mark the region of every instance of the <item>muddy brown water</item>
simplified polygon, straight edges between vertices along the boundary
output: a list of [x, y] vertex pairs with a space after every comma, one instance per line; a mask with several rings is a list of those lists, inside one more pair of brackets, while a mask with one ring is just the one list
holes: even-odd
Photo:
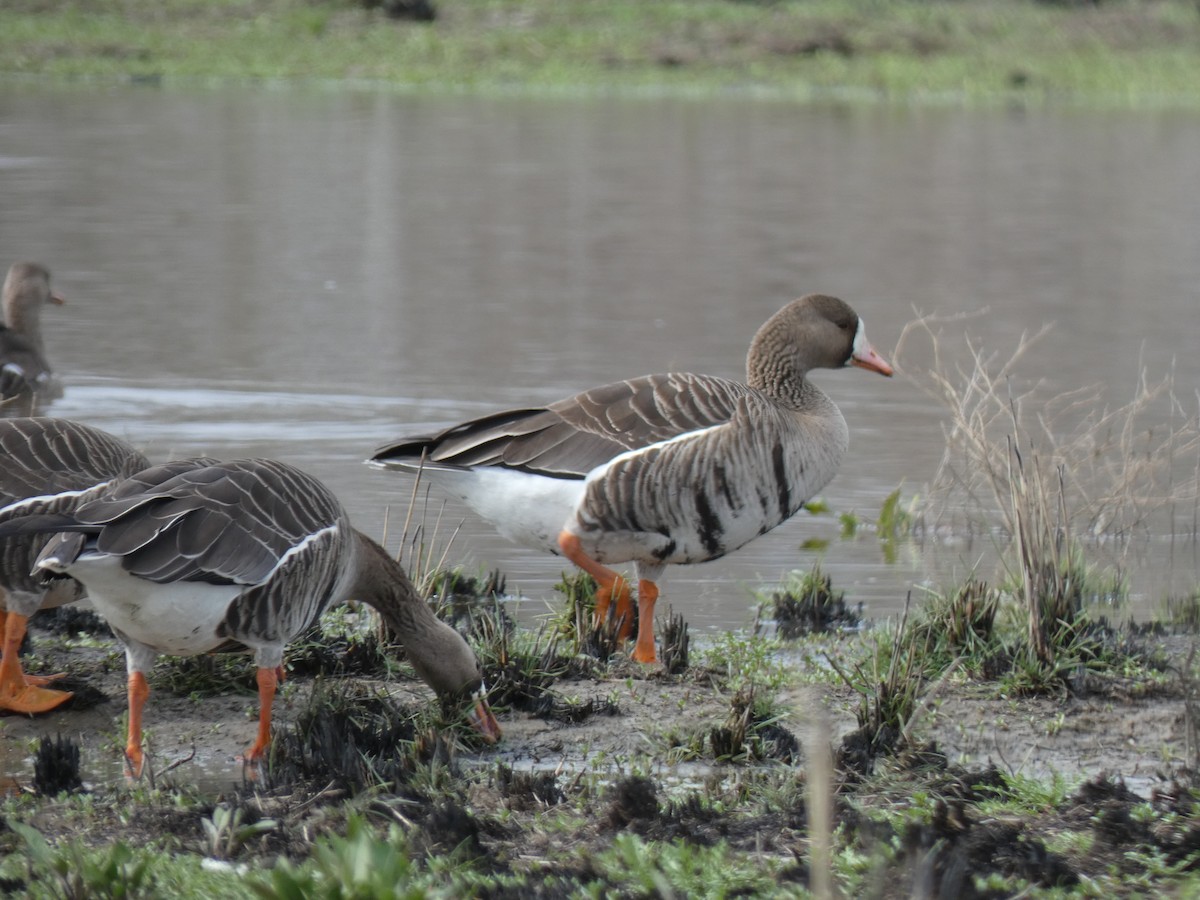
[[[1141, 365], [1157, 376], [1171, 369], [1183, 397], [1200, 385], [1200, 330], [1191, 327], [1200, 297], [1200, 209], [1189, 186], [1200, 183], [1200, 120], [1194, 113], [921, 109], [779, 103], [749, 99], [475, 98], [343, 89], [85, 87], [0, 83], [0, 242], [5, 262], [29, 258], [47, 263], [69, 304], [43, 316], [49, 353], [66, 386], [49, 413], [81, 419], [127, 437], [154, 457], [276, 455], [326, 479], [367, 533], [399, 536], [412, 482], [366, 468], [360, 462], [381, 441], [507, 406], [547, 401], [584, 387], [654, 370], [691, 369], [739, 377], [753, 330], [787, 299], [811, 291], [835, 292], [856, 306], [876, 347], [888, 357], [915, 310], [946, 315], [980, 312], [971, 332], [1000, 354], [1049, 321], [1055, 329], [1026, 359], [1020, 376], [1061, 391], [1096, 382], [1117, 403], [1130, 397]], [[802, 516], [726, 559], [668, 573], [663, 596], [701, 636], [750, 622], [754, 591], [817, 559], [870, 619], [896, 616], [914, 585], [945, 583], [993, 560], [987, 542], [939, 541], [907, 546], [890, 562], [870, 534], [843, 542], [836, 516]], [[944, 414], [905, 372], [891, 381], [857, 370], [818, 375], [849, 421], [852, 450], [825, 496], [831, 508], [873, 520], [890, 491], [920, 494], [942, 457]], [[416, 514], [440, 546], [456, 530], [449, 558], [470, 568], [501, 567], [527, 621], [547, 610], [561, 561], [509, 545], [464, 509], [435, 500]], [[1131, 573], [1136, 615], [1152, 615], [1166, 592], [1188, 590], [1197, 579], [1193, 543], [1161, 534], [1141, 549]], [[831, 541], [821, 554], [800, 547], [812, 537]]]

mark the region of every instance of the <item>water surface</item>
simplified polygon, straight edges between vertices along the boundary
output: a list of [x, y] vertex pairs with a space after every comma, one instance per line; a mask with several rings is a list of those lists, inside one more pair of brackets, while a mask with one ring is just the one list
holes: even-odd
[[[988, 347], [1005, 354], [1022, 334], [1052, 320], [1055, 330], [1024, 361], [1020, 376], [1059, 390], [1100, 382], [1116, 402], [1131, 396], [1141, 365], [1161, 376], [1170, 366], [1185, 397], [1200, 383], [1200, 329], [1192, 328], [1200, 295], [1200, 118], [1188, 113], [974, 111], [799, 105], [738, 99], [481, 99], [320, 90], [81, 88], [2, 84], [0, 93], [0, 240], [5, 262], [31, 257], [49, 264], [70, 305], [45, 314], [48, 351], [67, 388], [49, 412], [86, 421], [125, 436], [156, 458], [189, 454], [277, 456], [303, 466], [332, 485], [362, 530], [397, 541], [412, 481], [360, 465], [376, 444], [506, 406], [550, 401], [584, 387], [655, 370], [689, 369], [740, 378], [750, 336], [785, 301], [809, 291], [836, 293], [857, 307], [877, 348], [888, 357], [915, 310], [946, 315], [988, 310], [970, 326]], [[876, 619], [897, 614], [912, 586], [960, 577], [990, 554], [985, 542], [942, 541], [906, 548], [890, 563], [870, 533], [842, 542], [836, 515], [802, 516], [724, 560], [670, 571], [662, 595], [701, 632], [748, 623], [756, 590], [819, 558], [801, 545], [813, 537], [832, 541], [820, 557], [838, 587]], [[944, 413], [912, 377], [925, 361], [915, 344], [906, 370], [890, 381], [859, 370], [819, 373], [817, 380], [843, 409], [853, 436], [843, 470], [823, 494], [833, 510], [873, 520], [890, 491], [921, 494], [942, 456]], [[461, 523], [450, 556], [470, 569], [501, 567], [531, 616], [551, 604], [562, 561], [509, 545], [468, 512], [433, 500], [417, 514], [442, 541]], [[1194, 560], [1152, 545], [1132, 577], [1145, 609], [1195, 580]]]

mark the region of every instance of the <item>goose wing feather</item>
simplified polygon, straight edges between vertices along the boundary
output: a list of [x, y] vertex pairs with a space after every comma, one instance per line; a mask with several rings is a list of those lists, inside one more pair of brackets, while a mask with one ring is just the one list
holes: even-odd
[[313, 534], [340, 521], [345, 516], [339, 503], [320, 483], [301, 472], [269, 460], [242, 460], [217, 464], [204, 460], [179, 462], [138, 473], [139, 486], [124, 482], [113, 496], [84, 504], [77, 512], [81, 524], [102, 525], [97, 549], [123, 557], [123, 567], [133, 574], [157, 582], [184, 581], [252, 585], [264, 582], [289, 552]]
[[417, 460], [424, 454], [430, 463], [463, 467], [499, 466], [552, 476], [581, 478], [621, 453], [725, 423], [735, 414], [739, 400], [752, 390], [744, 385], [718, 377], [681, 373], [644, 376], [590, 389], [542, 408], [510, 410], [473, 420], [433, 435], [405, 439], [379, 448], [373, 460]]
[[24, 418], [7, 420], [0, 432], [0, 457], [6, 461], [0, 468], [0, 507], [29, 497], [83, 490], [116, 477], [126, 476], [151, 465], [145, 456], [121, 440], [105, 432], [66, 419]]

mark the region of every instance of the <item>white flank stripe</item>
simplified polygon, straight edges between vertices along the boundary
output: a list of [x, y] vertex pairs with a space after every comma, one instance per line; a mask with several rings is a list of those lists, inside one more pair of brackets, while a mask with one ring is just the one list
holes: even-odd
[[283, 554], [270, 572], [260, 583], [264, 583], [268, 581], [294, 556], [304, 552], [308, 545], [326, 535], [337, 531], [339, 525], [335, 523], [325, 527], [307, 536]]
[[691, 431], [642, 447], [624, 451], [590, 472], [584, 480], [588, 483], [592, 482], [607, 475], [609, 469], [624, 460], [644, 454], [656, 449], [665, 447], [675, 443], [689, 441], [704, 435], [709, 432], [728, 427], [728, 422], [724, 422]]
[[87, 488], [25, 498], [8, 505], [0, 509], [0, 515], [6, 514], [11, 510], [18, 510], [24, 506], [41, 502], [48, 502], [61, 497], [77, 497], [91, 492], [111, 484], [113, 480], [100, 482]]

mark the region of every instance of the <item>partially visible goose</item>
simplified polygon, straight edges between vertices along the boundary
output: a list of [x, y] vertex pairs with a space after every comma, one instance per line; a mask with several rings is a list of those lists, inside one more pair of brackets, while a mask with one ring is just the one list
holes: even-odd
[[633, 561], [638, 584], [639, 626], [633, 657], [643, 663], [656, 661], [652, 615], [665, 565], [709, 561], [736, 549], [788, 519], [835, 475], [848, 444], [848, 429], [839, 409], [806, 376], [811, 369], [857, 366], [889, 376], [893, 370], [868, 344], [861, 320], [845, 302], [830, 296], [810, 295], [787, 304], [759, 329], [748, 352], [746, 385], [714, 376], [685, 373], [650, 375], [591, 389], [544, 407], [509, 410], [456, 425], [434, 435], [403, 438], [378, 449], [371, 462], [424, 473], [454, 493], [516, 543], [560, 553], [598, 580], [597, 615], [602, 618], [615, 598], [617, 616], [629, 624], [632, 610], [628, 584], [609, 565]]
[[35, 564], [39, 572], [68, 575], [84, 583], [90, 600], [125, 645], [128, 671], [129, 732], [126, 752], [130, 770], [138, 775], [142, 767], [142, 712], [149, 693], [146, 677], [158, 654], [193, 655], [231, 648], [253, 650], [261, 705], [257, 738], [243, 757], [248, 761], [260, 760], [269, 744], [272, 708], [286, 643], [308, 628], [330, 603], [353, 598], [372, 605], [401, 640], [416, 671], [444, 702], [472, 702], [472, 723], [489, 741], [499, 738], [499, 726], [485, 701], [478, 660], [460, 635], [438, 619], [415, 590], [401, 566], [381, 546], [352, 527], [338, 499], [320, 482], [286, 463], [260, 458], [225, 462], [198, 458], [148, 468], [66, 511], [0, 521], [0, 534], [55, 532]]
[[[112, 480], [148, 467], [150, 462], [139, 452], [115, 436], [78, 422], [53, 418], [0, 419], [0, 516], [54, 512], [77, 505], [84, 497], [102, 492]], [[32, 576], [31, 570], [46, 540], [46, 535], [19, 535], [0, 539], [0, 609], [7, 610], [0, 664], [0, 710], [33, 714], [50, 710], [69, 699], [72, 694], [43, 687], [51, 679], [23, 674], [18, 654], [29, 617], [39, 610], [77, 601], [83, 594], [82, 584], [72, 579], [59, 579], [48, 586]]]
[[48, 304], [62, 305], [65, 301], [50, 289], [50, 274], [44, 266], [31, 262], [17, 262], [8, 271], [0, 300], [3, 316], [0, 326], [0, 400], [12, 400], [0, 410], [15, 407], [24, 412], [31, 411], [34, 394], [40, 393], [52, 399], [60, 393], [45, 354], [40, 322], [41, 308]]

